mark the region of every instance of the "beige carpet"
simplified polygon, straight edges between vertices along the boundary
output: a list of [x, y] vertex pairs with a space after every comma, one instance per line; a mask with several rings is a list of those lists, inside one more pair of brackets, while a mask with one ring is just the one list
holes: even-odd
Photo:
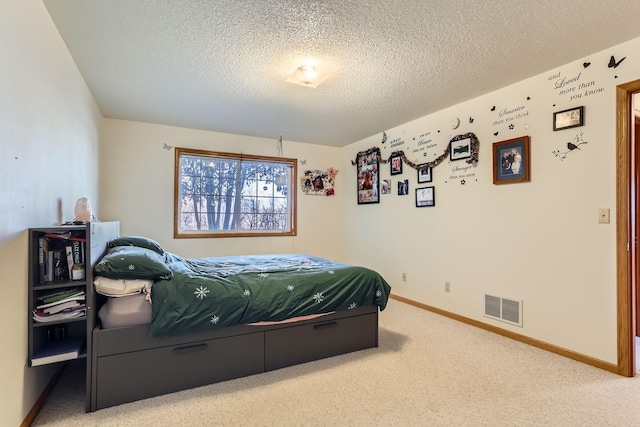
[[372, 349], [114, 407], [91, 413], [84, 413], [84, 377], [81, 370], [71, 364], [35, 422], [37, 426], [392, 426], [640, 426], [640, 378], [625, 378], [396, 301], [392, 299], [380, 318], [380, 348]]

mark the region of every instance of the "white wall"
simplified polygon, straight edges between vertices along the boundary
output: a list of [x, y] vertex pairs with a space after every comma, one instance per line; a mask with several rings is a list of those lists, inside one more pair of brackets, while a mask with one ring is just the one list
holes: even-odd
[[[402, 178], [410, 181], [410, 196], [382, 195], [380, 205], [357, 205], [354, 200], [356, 190], [355, 167], [351, 168], [343, 190], [347, 261], [374, 266], [390, 281], [395, 294], [615, 364], [617, 360], [616, 320], [615, 219], [616, 170], [615, 165], [615, 85], [640, 78], [640, 39], [635, 39], [497, 91], [386, 131], [389, 140], [382, 145], [380, 133], [344, 148], [343, 170], [358, 152], [373, 147], [381, 147], [384, 160], [395, 150], [403, 150], [414, 163], [430, 161], [443, 152], [449, 140], [456, 135], [473, 132], [480, 141], [479, 163], [466, 172], [463, 185], [459, 168], [467, 164], [462, 161], [446, 161], [433, 169], [433, 183], [436, 194], [436, 207], [415, 208], [416, 171], [404, 165]], [[494, 185], [492, 173], [492, 143], [527, 135], [531, 141], [531, 181], [526, 183]], [[523, 300], [523, 328], [484, 317], [484, 293]], [[581, 105], [585, 107], [585, 126], [553, 132], [552, 113]], [[598, 208], [611, 208], [611, 224], [598, 224]], [[390, 176], [388, 163], [381, 166], [381, 179], [392, 179], [394, 187], [399, 176]], [[627, 56], [616, 69], [607, 67], [612, 54], [618, 59]], [[576, 143], [580, 136], [587, 143], [570, 152], [567, 147], [568, 142]], [[453, 130], [449, 124], [454, 117], [460, 118], [460, 128]], [[444, 282], [451, 282], [451, 293], [444, 293]], [[401, 280], [401, 272], [407, 272], [407, 282]], [[554, 151], [567, 154], [563, 161]], [[390, 140], [400, 144], [390, 148]], [[430, 144], [418, 144], [430, 139]]]
[[94, 210], [98, 211], [97, 184], [98, 129], [101, 115], [42, 2], [38, 0], [0, 1], [0, 94], [0, 270], [3, 296], [0, 300], [0, 323], [4, 326], [0, 358], [0, 426], [15, 426], [20, 424], [53, 374], [52, 367], [27, 368], [27, 227], [55, 225], [61, 221], [73, 219], [74, 204], [79, 197], [88, 196], [94, 203]]
[[[298, 235], [294, 237], [173, 239], [173, 214], [175, 147], [180, 147], [278, 157], [278, 135], [268, 139], [118, 120], [106, 119], [103, 124], [100, 154], [101, 178], [100, 196], [103, 220], [120, 220], [122, 235], [144, 235], [155, 239], [162, 244], [165, 250], [187, 257], [200, 257], [263, 253], [304, 253], [333, 258], [340, 258], [341, 241], [340, 228], [342, 206], [339, 196], [319, 196], [305, 195], [298, 187]], [[307, 169], [325, 170], [329, 167], [336, 167], [340, 161], [338, 148], [299, 143], [287, 141], [285, 136], [282, 152], [283, 157], [298, 159], [298, 177]], [[350, 169], [339, 172], [336, 179], [339, 194], [342, 190], [343, 175], [350, 176]]]
[[[389, 140], [382, 145], [380, 133], [340, 149], [285, 141], [283, 155], [308, 161], [297, 170], [339, 167], [336, 196], [328, 198], [299, 194], [299, 235], [295, 237], [252, 239], [172, 239], [174, 151], [166, 145], [277, 156], [276, 139], [258, 138], [116, 120], [104, 120], [100, 158], [102, 220], [121, 220], [123, 234], [142, 234], [159, 240], [167, 250], [189, 257], [274, 252], [305, 252], [375, 268], [387, 278], [396, 294], [611, 363], [616, 363], [615, 223], [598, 224], [598, 208], [608, 208], [615, 219], [615, 85], [640, 78], [639, 58], [632, 55], [640, 46], [639, 38], [497, 91], [386, 131]], [[356, 205], [356, 169], [351, 163], [358, 151], [380, 146], [385, 160], [393, 150], [403, 150], [415, 164], [431, 160], [442, 153], [451, 137], [473, 131], [480, 141], [480, 162], [464, 172], [465, 185], [460, 171], [467, 163], [445, 161], [433, 170], [436, 207], [415, 209], [416, 171], [405, 164], [402, 178], [410, 181], [409, 196], [382, 195], [380, 204]], [[492, 175], [492, 143], [526, 135], [531, 138], [531, 182], [494, 186]], [[484, 293], [523, 300], [523, 328], [483, 317]], [[585, 107], [585, 126], [553, 132], [552, 113], [580, 105]], [[608, 68], [609, 56], [628, 57], [616, 68]], [[390, 177], [388, 164], [381, 165], [382, 177], [397, 183], [399, 176]], [[568, 151], [567, 142], [587, 141], [578, 150]], [[450, 123], [457, 116], [461, 126], [452, 130]], [[444, 282], [451, 282], [451, 293], [444, 293]], [[407, 282], [401, 281], [402, 272], [407, 272]]]

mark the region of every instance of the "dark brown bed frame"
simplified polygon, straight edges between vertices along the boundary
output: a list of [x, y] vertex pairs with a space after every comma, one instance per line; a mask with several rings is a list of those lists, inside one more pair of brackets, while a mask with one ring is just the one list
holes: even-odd
[[162, 338], [151, 338], [148, 325], [107, 329], [101, 329], [97, 318], [92, 336], [90, 356], [86, 359], [90, 365], [87, 370], [90, 375], [87, 408], [91, 411], [177, 391], [242, 377], [333, 356], [378, 346], [378, 306], [370, 306], [336, 312], [309, 320], [271, 325], [242, 325], [227, 327], [208, 333], [191, 334]]

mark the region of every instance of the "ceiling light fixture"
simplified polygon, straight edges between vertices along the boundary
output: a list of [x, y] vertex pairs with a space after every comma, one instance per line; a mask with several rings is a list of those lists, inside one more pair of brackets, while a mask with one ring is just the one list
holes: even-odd
[[300, 70], [304, 79], [309, 82], [313, 81], [317, 76], [317, 73], [314, 66], [309, 65], [306, 65], [299, 67]]
[[288, 77], [285, 81], [288, 82], [305, 86], [315, 88], [324, 81], [326, 77], [319, 74], [314, 66], [309, 64], [305, 64], [296, 68], [292, 75]]

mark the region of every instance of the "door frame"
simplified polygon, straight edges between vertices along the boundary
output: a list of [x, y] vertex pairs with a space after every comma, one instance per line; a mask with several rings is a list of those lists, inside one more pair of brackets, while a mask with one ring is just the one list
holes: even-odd
[[631, 250], [634, 240], [632, 222], [632, 206], [634, 194], [631, 187], [632, 173], [631, 127], [633, 124], [631, 118], [633, 93], [640, 91], [640, 79], [616, 86], [616, 165], [617, 169], [616, 180], [616, 226], [617, 316], [618, 374], [632, 378], [635, 374], [635, 291], [632, 270], [632, 255], [636, 250]]
[[[634, 163], [631, 171], [633, 179], [631, 188], [632, 202], [631, 217], [634, 227], [631, 232], [634, 234], [634, 246], [635, 254], [632, 250], [632, 274], [631, 278], [632, 284], [632, 291], [631, 302], [635, 308], [635, 314], [632, 314], [631, 321], [635, 323], [635, 335], [632, 342], [632, 348], [636, 349], [637, 336], [640, 332], [640, 298], [638, 298], [640, 270], [640, 248], [638, 245], [638, 235], [640, 228], [640, 215], [639, 215], [640, 197], [640, 117], [632, 107], [633, 112], [631, 122], [632, 133], [631, 138], [632, 149], [631, 153]], [[634, 358], [636, 365], [634, 372], [638, 371], [637, 360], [639, 355], [636, 354]], [[638, 93], [634, 98], [638, 101]]]

